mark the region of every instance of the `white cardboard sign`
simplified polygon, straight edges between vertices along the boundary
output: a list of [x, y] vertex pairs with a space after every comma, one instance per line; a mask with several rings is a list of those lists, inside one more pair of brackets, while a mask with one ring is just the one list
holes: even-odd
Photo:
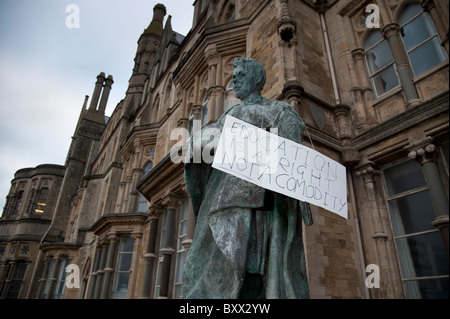
[[215, 152], [214, 160], [212, 165], [214, 168], [235, 176], [269, 190], [303, 201], [316, 205], [337, 214], [342, 217], [348, 218], [346, 173], [346, 168], [337, 162], [310, 148], [274, 134], [274, 130], [270, 132], [247, 123], [231, 116], [227, 115], [219, 142]]

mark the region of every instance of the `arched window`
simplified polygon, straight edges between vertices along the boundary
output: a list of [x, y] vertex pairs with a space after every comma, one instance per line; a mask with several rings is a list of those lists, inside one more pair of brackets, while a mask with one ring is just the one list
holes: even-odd
[[420, 4], [411, 4], [406, 7], [400, 16], [399, 20], [401, 36], [410, 61], [411, 66], [414, 72], [415, 76], [417, 76], [428, 70], [438, 64], [448, 59], [447, 55], [444, 49], [440, 44], [440, 40], [433, 22], [429, 14], [423, 10]]
[[34, 212], [35, 213], [43, 214], [45, 211], [47, 204], [48, 196], [48, 192], [49, 192], [48, 188], [42, 188], [39, 192], [37, 198], [33, 213]]
[[395, 68], [394, 60], [387, 40], [385, 40], [380, 31], [375, 31], [370, 33], [365, 42], [365, 56], [369, 74], [370, 80], [374, 88], [377, 97], [385, 93], [398, 86], [399, 83]]
[[203, 101], [202, 107], [201, 118], [201, 123], [202, 127], [207, 123], [208, 113], [208, 107], [209, 97], [210, 96], [206, 95]]
[[12, 215], [17, 215], [21, 207], [22, 198], [23, 198], [24, 191], [19, 191], [17, 195], [16, 200], [13, 211], [12, 210]]
[[224, 100], [224, 112], [231, 108], [231, 107], [236, 105], [240, 103], [240, 100], [234, 96], [234, 88], [232, 80], [231, 79], [226, 88]]
[[149, 174], [153, 167], [153, 161], [152, 163], [151, 161], [147, 163], [144, 168], [143, 174], [143, 178]]
[[[146, 212], [147, 208], [148, 201], [147, 200], [142, 194], [139, 194], [137, 211], [140, 212]], [[153, 161], [152, 163], [151, 161], [147, 163], [144, 168], [142, 178], [144, 178], [149, 174], [153, 167]]]

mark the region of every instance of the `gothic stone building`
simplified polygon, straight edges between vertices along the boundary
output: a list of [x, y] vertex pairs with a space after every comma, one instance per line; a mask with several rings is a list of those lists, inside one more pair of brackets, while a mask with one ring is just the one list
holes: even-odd
[[[311, 298], [448, 298], [448, 147], [448, 53], [448, 0], [253, 0], [196, 0], [192, 29], [185, 37], [173, 31], [164, 5], [155, 4], [152, 22], [138, 39], [134, 67], [125, 96], [107, 118], [104, 113], [113, 78], [100, 72], [90, 102], [86, 96], [65, 165], [45, 165], [19, 170], [14, 176], [0, 223], [0, 286], [2, 298], [182, 298], [182, 269], [193, 235], [195, 224], [183, 177], [183, 164], [171, 161], [170, 153], [178, 152], [178, 137], [171, 134], [176, 128], [192, 129], [194, 120], [201, 120], [202, 125], [216, 121], [223, 112], [237, 103], [230, 83], [232, 72], [230, 64], [235, 57], [251, 57], [261, 62], [267, 71], [267, 80], [263, 93], [264, 97], [290, 102], [306, 122], [304, 144], [345, 165], [347, 172], [349, 218], [344, 218], [312, 205], [314, 224], [303, 229]], [[79, 271], [79, 285], [65, 283], [67, 265], [75, 265]], [[377, 4], [372, 13], [365, 11], [369, 4]]]

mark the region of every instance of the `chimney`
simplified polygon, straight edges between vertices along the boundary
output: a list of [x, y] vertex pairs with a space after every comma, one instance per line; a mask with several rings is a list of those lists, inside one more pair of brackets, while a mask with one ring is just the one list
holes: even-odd
[[96, 111], [102, 88], [103, 84], [105, 80], [105, 74], [106, 73], [102, 72], [97, 76], [97, 81], [95, 85], [94, 91], [92, 97], [89, 109], [89, 113], [90, 112], [94, 113]]
[[108, 75], [108, 76], [105, 81], [101, 98], [98, 110], [99, 113], [103, 115], [105, 111], [108, 99], [113, 82], [114, 83], [112, 75]]

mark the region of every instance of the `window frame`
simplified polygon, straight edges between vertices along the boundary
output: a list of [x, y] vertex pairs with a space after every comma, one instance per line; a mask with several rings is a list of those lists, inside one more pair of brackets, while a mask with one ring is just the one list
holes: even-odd
[[[397, 73], [395, 60], [392, 54], [392, 50], [391, 49], [388, 41], [383, 36], [379, 30], [375, 30], [368, 34], [365, 40], [364, 51], [364, 57], [366, 68], [371, 85], [375, 94], [376, 98], [379, 98], [384, 95], [392, 91], [400, 86], [400, 82], [398, 73]], [[389, 52], [392, 58], [392, 60], [384, 66], [372, 73], [370, 69], [370, 65], [367, 56], [367, 54], [377, 46], [384, 42], [385, 40], [390, 51]], [[393, 68], [397, 83], [398, 84], [387, 90], [381, 93], [378, 92], [379, 90], [378, 86], [375, 83], [375, 77], [380, 76], [381, 73], [391, 67]], [[377, 32], [381, 34], [381, 39], [370, 45], [366, 47], [366, 43], [368, 39], [371, 34], [377, 33]]]
[[[433, 280], [449, 278], [449, 274], [443, 275], [436, 275], [420, 276], [416, 275], [412, 277], [405, 277], [400, 256], [405, 255], [411, 255], [411, 250], [408, 245], [408, 250], [404, 251], [405, 247], [400, 247], [399, 240], [435, 233], [440, 233], [440, 230], [430, 225], [430, 229], [423, 230], [397, 235], [395, 234], [391, 208], [390, 207], [390, 202], [401, 198], [405, 198], [411, 195], [418, 194], [425, 191], [430, 192], [428, 183], [424, 175], [423, 170], [420, 164], [420, 169], [425, 181], [425, 185], [390, 195], [388, 191], [387, 181], [387, 177], [385, 173], [385, 170], [413, 160], [403, 158], [386, 165], [380, 169], [381, 180], [385, 203], [389, 219], [390, 228], [396, 252], [397, 263], [399, 268], [399, 272], [402, 283], [402, 288], [406, 299], [410, 293], [419, 293], [420, 297], [418, 298], [423, 298], [419, 287], [420, 281]], [[414, 285], [416, 290], [411, 292], [407, 287], [410, 284]], [[414, 273], [416, 272], [416, 268], [412, 260], [411, 261]], [[432, 199], [430, 199], [431, 201], [433, 212], [434, 210]]]
[[[421, 73], [417, 74], [413, 64], [411, 60], [410, 53], [421, 47], [427, 43], [433, 42], [436, 37], [440, 43], [442, 43], [433, 20], [429, 13], [425, 11], [421, 7], [421, 11], [411, 17], [402, 24], [400, 24], [400, 20], [403, 14], [405, 14], [408, 9], [420, 4], [415, 3], [411, 3], [404, 7], [399, 17], [399, 22], [400, 38], [408, 59], [408, 61], [414, 76], [417, 77], [423, 74], [429, 70], [444, 62], [448, 61], [448, 56], [446, 51], [442, 48], [440, 51], [436, 50], [434, 51], [441, 61], [438, 63], [427, 69], [422, 71]], [[430, 36], [426, 39], [420, 42], [408, 50], [402, 32], [405, 26], [418, 19], [418, 18], [423, 15], [424, 23]], [[428, 19], [432, 24], [433, 30], [431, 30], [429, 24], [428, 26], [425, 20]], [[443, 54], [446, 59], [441, 60]]]
[[[189, 210], [190, 202], [189, 197], [185, 197], [182, 202], [179, 212], [178, 228], [177, 237], [176, 259], [174, 279], [173, 288], [173, 299], [182, 299], [183, 297], [182, 290], [183, 286], [182, 277], [182, 269], [180, 274], [178, 272], [179, 264], [180, 260], [180, 256], [183, 255], [183, 266], [186, 259], [187, 250], [185, 248], [182, 243], [187, 239], [188, 226], [189, 214]], [[177, 295], [177, 289], [181, 289], [180, 295]], [[184, 230], [181, 234], [183, 228], [181, 223], [185, 223]], [[182, 281], [177, 281], [178, 278]]]
[[[127, 233], [122, 233], [124, 234], [120, 234], [120, 238], [118, 241], [115, 258], [114, 267], [113, 277], [111, 289], [111, 299], [125, 299], [127, 298], [130, 281], [130, 276], [133, 263], [134, 253], [134, 248], [135, 242], [131, 234]], [[119, 275], [124, 273], [128, 273], [128, 280], [127, 285], [126, 292], [117, 290], [117, 287]], [[121, 263], [121, 257], [125, 254], [131, 254], [130, 269], [126, 270], [120, 270]], [[132, 247], [131, 251], [121, 251], [122, 245], [125, 241], [125, 238], [129, 238], [132, 242]]]

